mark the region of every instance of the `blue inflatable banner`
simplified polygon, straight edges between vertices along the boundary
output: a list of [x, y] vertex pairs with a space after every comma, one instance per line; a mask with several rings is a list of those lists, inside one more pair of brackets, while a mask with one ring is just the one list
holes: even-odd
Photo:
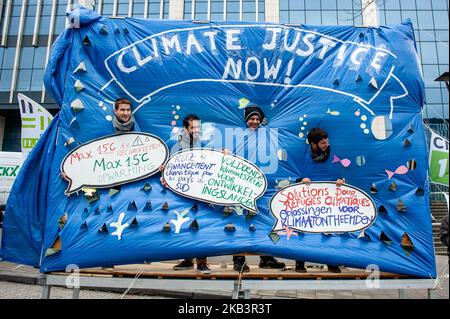
[[[71, 263], [81, 268], [222, 255], [249, 252], [298, 260], [361, 268], [375, 264], [383, 271], [422, 277], [436, 277], [427, 177], [428, 155], [421, 112], [424, 101], [424, 87], [411, 23], [367, 28], [344, 26], [292, 26], [263, 23], [171, 21], [103, 17], [80, 7], [69, 14], [70, 26], [54, 43], [45, 76], [46, 88], [61, 109], [28, 157], [17, 178], [7, 204], [2, 241], [2, 256], [5, 260], [37, 266], [44, 272], [62, 270]], [[125, 121], [118, 114], [128, 114], [119, 98], [130, 100], [133, 118]]]

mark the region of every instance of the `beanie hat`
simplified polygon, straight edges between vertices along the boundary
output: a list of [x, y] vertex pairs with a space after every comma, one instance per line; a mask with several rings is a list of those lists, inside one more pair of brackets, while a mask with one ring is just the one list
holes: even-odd
[[252, 105], [254, 106], [250, 106], [244, 109], [244, 114], [245, 122], [247, 122], [253, 115], [257, 115], [260, 119], [261, 123], [265, 117], [264, 113], [259, 107]]

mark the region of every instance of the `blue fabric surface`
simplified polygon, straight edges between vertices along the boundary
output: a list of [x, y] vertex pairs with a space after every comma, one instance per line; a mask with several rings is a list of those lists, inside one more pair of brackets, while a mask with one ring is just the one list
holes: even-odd
[[[71, 13], [70, 18], [74, 25], [61, 34], [53, 46], [45, 77], [46, 88], [62, 109], [27, 159], [13, 187], [5, 215], [2, 248], [3, 259], [31, 265], [39, 265], [42, 271], [63, 270], [69, 263], [82, 267], [106, 266], [190, 257], [250, 252], [316, 262], [362, 268], [370, 264], [378, 265], [380, 270], [422, 277], [436, 277], [427, 179], [428, 155], [421, 112], [424, 101], [424, 88], [411, 22], [376, 28], [356, 28], [348, 26], [288, 26], [265, 23], [166, 21], [131, 18], [117, 19], [103, 17], [82, 8]], [[176, 143], [175, 133], [185, 115], [194, 113], [201, 117], [203, 126], [203, 143], [217, 149], [225, 147], [257, 164], [265, 172], [268, 182], [267, 192], [257, 202], [259, 213], [249, 221], [244, 215], [223, 216], [223, 208], [185, 198], [164, 189], [159, 180], [160, 174], [122, 186], [120, 193], [110, 197], [108, 189], [97, 189], [101, 199], [90, 204], [81, 193], [67, 197], [63, 194], [68, 183], [60, 177], [60, 164], [71, 149], [96, 138], [114, 133], [109, 116], [113, 116], [113, 102], [118, 96], [132, 99], [135, 119], [141, 131], [157, 135], [171, 147]], [[358, 239], [359, 232], [344, 235], [302, 234], [289, 240], [282, 235], [275, 244], [268, 235], [275, 222], [269, 211], [269, 202], [280, 180], [294, 181], [299, 177], [308, 177], [314, 181], [333, 181], [340, 176], [370, 195], [377, 206], [383, 205], [389, 213], [378, 214], [376, 221], [366, 232], [371, 241]], [[263, 108], [268, 123], [254, 134], [230, 144], [226, 137], [230, 130], [244, 130], [242, 98]], [[311, 160], [305, 134], [314, 126], [328, 130], [331, 146], [331, 158], [325, 163], [316, 163]], [[162, 226], [175, 216], [173, 212], [191, 208], [197, 202], [198, 212], [191, 211], [187, 216], [198, 221], [200, 230], [194, 233], [186, 222], [179, 234], [161, 232]], [[124, 223], [138, 219], [139, 227], [125, 229], [120, 241], [114, 236], [99, 233], [97, 229], [116, 221], [120, 212], [126, 212]], [[391, 136], [381, 139], [375, 138], [372, 124], [376, 118], [392, 122]], [[385, 170], [394, 171], [412, 159], [417, 162], [416, 169], [389, 178]], [[43, 255], [59, 235], [62, 242], [62, 252], [47, 257]], [[415, 248], [407, 254], [399, 242], [406, 231]], [[83, 102], [84, 109], [75, 113], [70, 106], [76, 98]], [[61, 232], [58, 226], [58, 220], [67, 211], [69, 219]], [[332, 162], [334, 156], [353, 162], [348, 167]], [[405, 203], [408, 212], [398, 213], [396, 207], [399, 198]], [[391, 245], [379, 240], [382, 231], [392, 239]], [[236, 233], [224, 232], [227, 223], [235, 224]], [[152, 201], [153, 211], [142, 211], [148, 199]], [[78, 93], [73, 86], [78, 79], [85, 88]], [[146, 182], [152, 185], [149, 194], [140, 190]], [[127, 210], [130, 201], [135, 201], [138, 211]], [[81, 62], [85, 64], [86, 72], [74, 72]], [[388, 189], [393, 180], [399, 186], [395, 192]], [[113, 214], [105, 214], [109, 204], [115, 209]], [[371, 184], [377, 185], [377, 194], [370, 193]], [[161, 208], [166, 201], [170, 206], [168, 213]], [[424, 195], [415, 195], [418, 188], [424, 188]], [[267, 149], [267, 155], [258, 154], [258, 149]], [[249, 232], [249, 224], [255, 225], [256, 232]], [[75, 143], [64, 145], [73, 136]], [[85, 221], [88, 230], [79, 229]], [[99, 207], [101, 214], [92, 214]], [[403, 145], [407, 138], [410, 146]]]

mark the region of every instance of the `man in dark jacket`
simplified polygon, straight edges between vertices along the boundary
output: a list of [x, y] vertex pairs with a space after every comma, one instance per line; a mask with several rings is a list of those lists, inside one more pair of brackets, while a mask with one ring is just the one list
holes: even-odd
[[[324, 163], [329, 159], [330, 155], [330, 146], [328, 137], [328, 133], [324, 130], [319, 128], [313, 128], [308, 134], [307, 136], [310, 147], [310, 152], [313, 163]], [[304, 273], [307, 271], [305, 266], [305, 262], [301, 260], [296, 260], [295, 271], [297, 272]], [[328, 270], [330, 272], [337, 273], [341, 273], [339, 266], [327, 264]], [[307, 184], [311, 183], [310, 178], [306, 177], [296, 179], [296, 183], [301, 182]], [[339, 186], [344, 184], [345, 180], [339, 177], [336, 181], [336, 185]]]

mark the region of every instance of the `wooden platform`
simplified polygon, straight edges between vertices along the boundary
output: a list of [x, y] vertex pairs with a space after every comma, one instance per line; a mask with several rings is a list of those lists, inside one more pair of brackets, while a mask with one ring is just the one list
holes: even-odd
[[[207, 279], [211, 280], [230, 279], [249, 279], [272, 280], [287, 280], [294, 279], [317, 280], [352, 279], [356, 280], [361, 279], [366, 279], [371, 273], [361, 269], [347, 268], [342, 269], [342, 273], [331, 273], [326, 270], [312, 269], [308, 268], [308, 273], [298, 273], [291, 269], [283, 270], [261, 269], [256, 265], [250, 265], [250, 272], [240, 274], [233, 270], [233, 265], [228, 264], [225, 269], [218, 264], [210, 264], [211, 274], [202, 274], [197, 272], [196, 269], [174, 271], [172, 268], [175, 264], [164, 262], [156, 262], [149, 264], [140, 264], [116, 266], [112, 268], [92, 268], [80, 270], [80, 276], [110, 277], [127, 278], [139, 276], [141, 278], [174, 279]], [[412, 276], [381, 272], [379, 278], [382, 279], [397, 279], [414, 278]], [[67, 275], [67, 273], [56, 272], [51, 274], [63, 274]]]

